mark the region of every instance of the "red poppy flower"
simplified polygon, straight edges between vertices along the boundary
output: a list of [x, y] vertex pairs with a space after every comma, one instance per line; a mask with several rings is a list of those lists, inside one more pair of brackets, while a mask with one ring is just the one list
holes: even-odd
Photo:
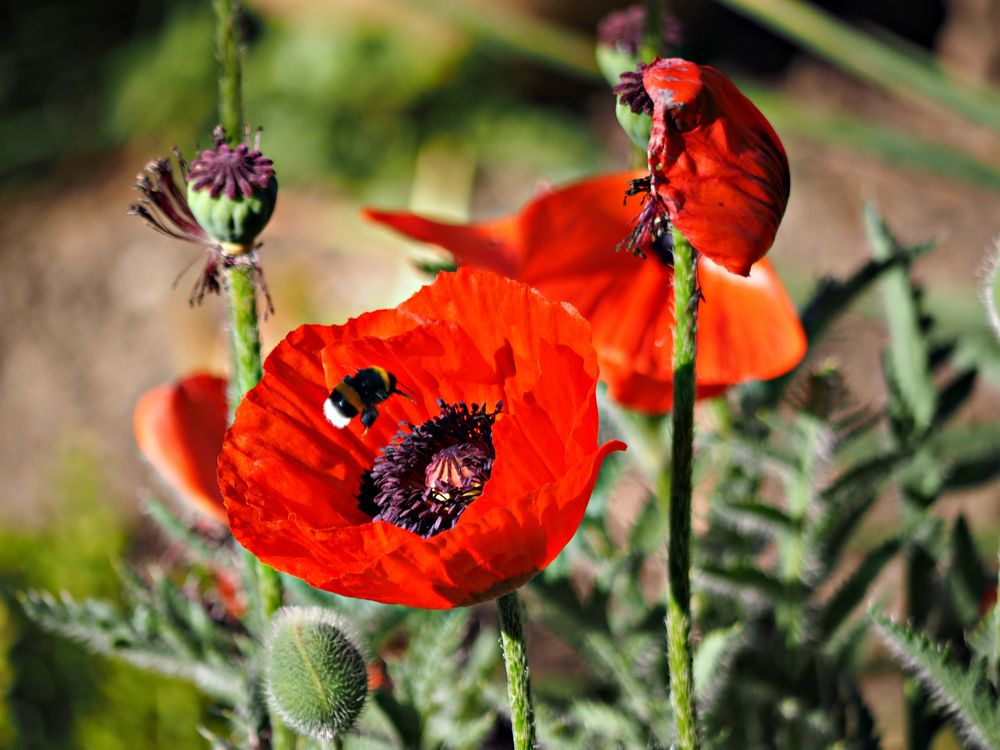
[[[670, 248], [662, 241], [645, 244], [646, 260], [614, 250], [629, 227], [635, 209], [622, 203], [623, 188], [637, 173], [617, 173], [577, 183], [534, 199], [516, 215], [468, 226], [447, 225], [409, 214], [367, 210], [367, 216], [413, 238], [437, 244], [453, 252], [457, 263], [490, 269], [525, 282], [552, 299], [570, 302], [591, 324], [602, 376], [612, 398], [627, 406], [651, 413], [669, 410], [672, 400], [672, 270]], [[755, 265], [748, 279], [733, 275], [703, 256], [699, 262], [699, 277], [704, 299], [699, 311], [697, 371], [699, 395], [710, 396], [739, 381], [774, 378], [795, 366], [805, 354], [806, 340], [796, 313], [772, 267], [764, 260]]]
[[160, 386], [145, 393], [138, 401], [134, 414], [134, 432], [139, 449], [154, 467], [181, 496], [202, 513], [222, 522], [227, 520], [216, 478], [216, 465], [228, 421], [225, 379], [205, 374], [196, 374], [171, 385]]
[[[426, 608], [463, 606], [511, 592], [544, 568], [567, 543], [579, 525], [604, 455], [625, 446], [616, 441], [597, 446], [598, 422], [595, 392], [597, 366], [588, 323], [567, 307], [547, 300], [525, 285], [471, 268], [440, 276], [397, 308], [367, 313], [341, 326], [305, 325], [292, 333], [268, 356], [262, 381], [246, 395], [226, 436], [219, 464], [219, 480], [234, 536], [262, 561], [320, 588], [355, 597]], [[349, 401], [355, 413], [372, 404], [380, 413], [368, 429], [355, 418], [339, 429], [326, 418]], [[360, 385], [375, 373], [386, 386], [381, 394]]]
[[634, 112], [652, 113], [652, 128], [648, 147], [649, 177], [632, 188], [650, 193], [630, 238], [630, 247], [666, 219], [673, 223], [698, 252], [731, 271], [745, 277], [771, 246], [789, 196], [790, 177], [787, 157], [778, 136], [761, 112], [720, 71], [677, 58], [659, 59], [623, 76], [615, 90]]

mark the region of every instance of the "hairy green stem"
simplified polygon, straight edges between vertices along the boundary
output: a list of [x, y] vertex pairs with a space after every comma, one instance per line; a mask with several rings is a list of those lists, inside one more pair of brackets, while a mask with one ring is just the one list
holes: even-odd
[[[262, 376], [261, 350], [257, 304], [255, 269], [244, 265], [235, 265], [224, 269], [224, 283], [228, 302], [230, 339], [232, 356], [232, 370], [230, 401], [233, 411], [243, 395], [259, 382]], [[281, 580], [277, 572], [268, 566], [258, 562], [254, 577], [257, 584], [257, 589], [263, 622], [267, 621], [282, 604], [283, 596]]]
[[515, 750], [533, 750], [536, 744], [533, 706], [526, 643], [519, 599], [515, 591], [498, 599], [498, 606], [502, 651], [505, 663], [508, 681], [508, 695], [511, 708], [511, 717]]
[[679, 749], [694, 750], [699, 747], [690, 639], [691, 625], [690, 594], [692, 487], [694, 424], [696, 338], [699, 291], [697, 287], [696, 252], [684, 237], [674, 228], [674, 306], [675, 310], [673, 364], [673, 425], [671, 462], [663, 472], [669, 485], [669, 517], [667, 629], [671, 705], [673, 710]]
[[[257, 270], [247, 265], [237, 263], [223, 266], [223, 279], [228, 307], [232, 365], [229, 396], [231, 417], [243, 395], [257, 384], [262, 376], [262, 366], [256, 284]], [[245, 121], [243, 104], [240, 26], [241, 18], [241, 0], [213, 0], [216, 22], [216, 49], [219, 65], [219, 106], [220, 122], [230, 137], [239, 138]], [[278, 573], [246, 552], [244, 556], [245, 571], [244, 580], [252, 584], [248, 589], [250, 600], [254, 604], [252, 616], [261, 631], [283, 601], [282, 583]], [[295, 750], [297, 743], [296, 735], [271, 716], [271, 747], [275, 750]]]
[[220, 66], [219, 79], [219, 104], [220, 122], [230, 137], [238, 139], [245, 121], [243, 107], [240, 25], [242, 12], [240, 0], [212, 0], [216, 18], [216, 46], [218, 61]]

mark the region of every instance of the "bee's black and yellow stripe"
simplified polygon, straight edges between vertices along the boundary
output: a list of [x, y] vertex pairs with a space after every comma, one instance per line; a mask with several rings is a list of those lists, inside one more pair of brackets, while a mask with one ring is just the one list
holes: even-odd
[[348, 381], [350, 377], [349, 376], [336, 386], [330, 394], [329, 399], [343, 417], [348, 420], [357, 416], [365, 407], [365, 405], [357, 391]]
[[361, 413], [363, 422], [367, 428], [377, 416], [378, 412], [375, 406], [385, 400], [396, 391], [396, 378], [384, 368], [373, 366], [357, 371], [353, 376], [349, 375], [334, 387], [328, 398], [328, 407], [332, 407], [333, 414], [327, 414], [329, 420], [339, 427], [343, 426]]

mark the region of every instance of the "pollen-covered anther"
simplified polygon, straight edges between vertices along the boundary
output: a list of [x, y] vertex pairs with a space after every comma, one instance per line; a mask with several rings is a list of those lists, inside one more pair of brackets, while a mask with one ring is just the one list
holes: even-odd
[[382, 450], [362, 484], [358, 497], [360, 508], [371, 515], [373, 520], [389, 522], [427, 538], [452, 528], [466, 508], [481, 495], [492, 471], [495, 454], [492, 438], [492, 425], [502, 407], [499, 403], [491, 413], [484, 404], [449, 404], [439, 400], [440, 415], [418, 426], [410, 425], [410, 432], [402, 431]]
[[425, 470], [425, 483], [433, 498], [441, 503], [463, 502], [468, 503], [482, 494], [484, 484], [489, 477], [493, 461], [491, 452], [474, 443], [465, 443], [445, 448], [434, 455]]

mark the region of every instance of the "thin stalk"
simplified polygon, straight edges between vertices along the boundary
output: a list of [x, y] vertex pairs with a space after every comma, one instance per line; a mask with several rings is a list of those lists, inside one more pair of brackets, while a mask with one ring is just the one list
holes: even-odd
[[[260, 381], [262, 374], [261, 350], [256, 289], [256, 270], [245, 264], [224, 265], [223, 278], [228, 308], [232, 366], [229, 398], [231, 415], [244, 394]], [[241, 14], [240, 0], [214, 0], [213, 5], [216, 16], [216, 47], [219, 66], [219, 110], [221, 123], [230, 137], [239, 138], [245, 121], [243, 105], [241, 43], [239, 27]], [[257, 605], [253, 619], [262, 629], [283, 601], [282, 583], [278, 573], [246, 552], [244, 562], [246, 569], [244, 579], [256, 585], [249, 598]], [[271, 715], [271, 747], [275, 750], [295, 750], [298, 740], [293, 732]]]
[[[224, 269], [224, 282], [228, 304], [232, 367], [231, 409], [235, 410], [235, 406], [246, 392], [259, 382], [262, 376], [261, 350], [254, 269], [243, 265], [235, 265]], [[278, 573], [268, 566], [248, 555], [248, 564], [254, 565], [256, 569], [251, 577], [256, 581], [262, 622], [266, 623], [277, 609], [281, 607], [283, 599], [282, 583]]]
[[643, 35], [642, 58], [643, 62], [650, 62], [664, 54], [664, 43], [662, 31], [666, 14], [665, 0], [646, 0], [645, 4], [646, 12], [646, 21]]
[[694, 422], [696, 338], [699, 291], [697, 287], [696, 252], [684, 237], [674, 228], [674, 304], [675, 310], [673, 364], [673, 425], [671, 461], [661, 474], [660, 490], [669, 484], [669, 514], [667, 631], [671, 705], [673, 710], [679, 749], [694, 750], [699, 747], [690, 638], [691, 627], [690, 580], [692, 529], [691, 523]]
[[536, 743], [533, 706], [526, 643], [523, 626], [520, 603], [515, 591], [498, 599], [499, 620], [502, 650], [508, 681], [508, 695], [511, 708], [511, 718], [515, 750], [534, 750]]
[[241, 14], [241, 0], [212, 0], [216, 18], [216, 47], [219, 66], [219, 99], [220, 121], [230, 138], [239, 139], [245, 120], [244, 115], [242, 83], [241, 44], [239, 29]]

